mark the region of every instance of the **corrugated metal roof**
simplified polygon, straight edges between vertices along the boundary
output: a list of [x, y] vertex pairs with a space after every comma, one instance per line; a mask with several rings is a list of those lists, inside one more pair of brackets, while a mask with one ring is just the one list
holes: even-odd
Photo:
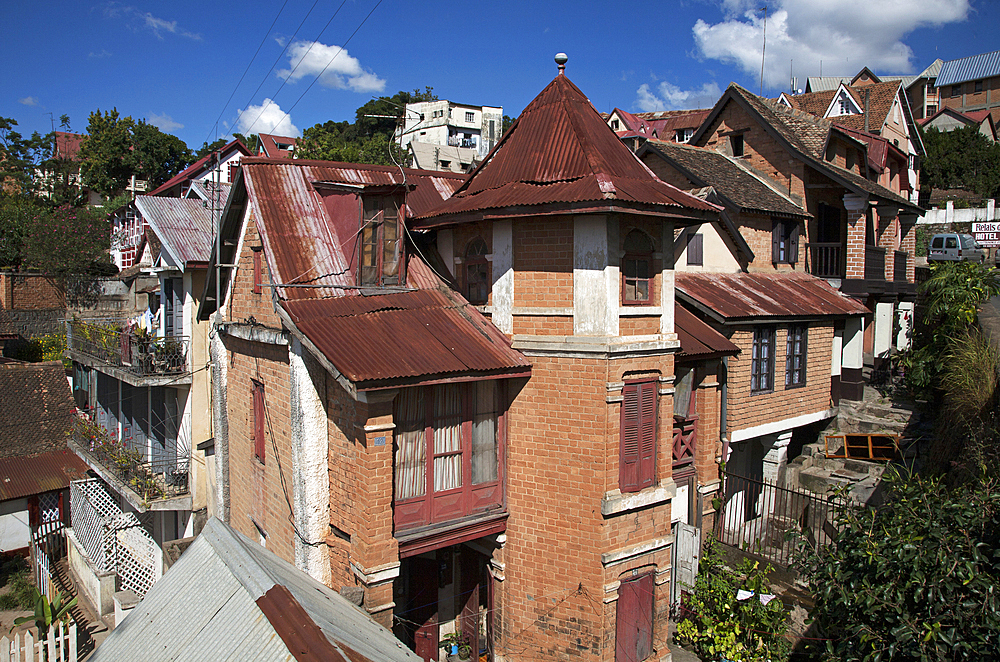
[[190, 198], [197, 198], [207, 201], [211, 204], [214, 192], [214, 196], [217, 209], [222, 210], [229, 195], [232, 185], [225, 182], [215, 182], [209, 179], [191, 181], [191, 187], [185, 197]]
[[701, 219], [719, 212], [717, 207], [695, 198], [659, 180], [620, 140], [577, 87], [564, 75], [558, 75], [526, 108], [487, 158], [452, 197], [429, 213], [417, 216], [415, 227], [427, 227], [447, 222], [446, 216], [523, 206], [591, 202], [625, 207], [655, 205], [665, 214], [697, 216]]
[[[260, 133], [258, 136], [259, 141], [258, 150], [258, 155], [262, 151], [264, 156], [275, 158], [282, 158], [291, 159], [293, 156], [294, 148], [297, 142], [297, 138], [291, 137]], [[283, 145], [289, 145], [291, 148], [279, 149], [279, 143]]]
[[[115, 628], [90, 659], [94, 662], [146, 660], [203, 660], [245, 662], [302, 659], [303, 652], [312, 655], [309, 659], [350, 660], [354, 662], [417, 662], [421, 659], [361, 610], [330, 589], [216, 519], [211, 517], [200, 536], [152, 588], [123, 622]], [[290, 650], [288, 641], [312, 642], [310, 651]], [[286, 603], [286, 617], [280, 619], [272, 607]]]
[[992, 77], [1000, 75], [1000, 50], [943, 62], [936, 80], [935, 85], [939, 87], [980, 79]]
[[674, 319], [676, 332], [681, 344], [681, 352], [677, 355], [679, 359], [691, 358], [695, 359], [708, 358], [729, 355], [734, 355], [740, 352], [739, 347], [696, 317], [693, 313], [677, 304]]
[[179, 267], [183, 269], [191, 262], [207, 262], [210, 256], [213, 239], [213, 220], [206, 202], [200, 199], [145, 196], [136, 196], [135, 205], [162, 243], [164, 248]]
[[[214, 154], [214, 150], [198, 160], [170, 179], [149, 194], [156, 196], [169, 191], [173, 187], [186, 181], [193, 180], [201, 173], [208, 169], [208, 165]], [[249, 155], [250, 153], [246, 146], [238, 139], [235, 139], [224, 146], [219, 151], [223, 160], [233, 151], [238, 150], [244, 155]]]
[[765, 273], [755, 272], [730, 274], [712, 273], [677, 273], [676, 278], [677, 293], [680, 297], [721, 322], [730, 322], [758, 318], [821, 317], [840, 317], [866, 314], [871, 312], [858, 301], [842, 295], [823, 280], [801, 272], [779, 273]]
[[522, 354], [511, 348], [509, 340], [468, 303], [439, 290], [418, 290], [374, 296], [355, 296], [281, 302], [297, 328], [304, 333], [344, 376], [362, 388], [371, 388], [381, 382], [474, 373], [505, 374], [521, 374], [530, 371], [530, 364]]
[[89, 467], [77, 455], [68, 450], [48, 452], [28, 457], [12, 457], [0, 459], [0, 501], [4, 501], [61, 489], [69, 487], [69, 481], [84, 478]]
[[386, 166], [300, 160], [248, 158], [241, 163], [249, 195], [260, 214], [256, 225], [263, 241], [269, 270], [275, 283], [293, 283], [302, 278], [322, 287], [277, 289], [279, 297], [286, 299], [307, 299], [340, 296], [344, 287], [354, 285], [341, 245], [351, 237], [339, 238], [314, 183], [348, 184], [362, 186], [400, 186], [415, 185], [406, 195], [407, 215], [419, 213], [441, 203], [462, 183], [464, 176], [451, 173], [402, 169]]

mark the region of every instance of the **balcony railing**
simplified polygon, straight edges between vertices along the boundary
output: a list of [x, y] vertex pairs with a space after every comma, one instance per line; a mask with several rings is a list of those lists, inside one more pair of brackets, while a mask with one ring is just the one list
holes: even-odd
[[811, 265], [810, 274], [822, 278], [842, 278], [844, 274], [842, 261], [843, 247], [842, 243], [833, 242], [831, 243], [809, 243], [808, 247], [810, 251]]
[[894, 259], [893, 280], [896, 282], [907, 282], [907, 265], [909, 256], [908, 252], [902, 251], [894, 251]]
[[139, 376], [153, 376], [185, 373], [187, 364], [187, 355], [190, 344], [189, 338], [182, 336], [155, 337], [136, 329], [128, 329], [120, 322], [95, 323], [73, 320], [67, 323], [67, 345], [68, 349], [90, 357], [105, 364], [118, 367]]
[[885, 260], [886, 250], [884, 247], [870, 246], [865, 246], [865, 263], [864, 274], [865, 280], [885, 280]]
[[466, 148], [476, 148], [477, 146], [475, 140], [471, 139], [465, 139], [456, 136], [448, 137], [448, 145], [451, 146]]

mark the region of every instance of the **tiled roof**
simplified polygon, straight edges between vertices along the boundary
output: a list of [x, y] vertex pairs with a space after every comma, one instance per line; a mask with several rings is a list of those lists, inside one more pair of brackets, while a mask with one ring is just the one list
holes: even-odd
[[820, 117], [824, 116], [840, 87], [834, 89], [797, 95], [783, 95], [791, 105], [791, 107]]
[[73, 161], [78, 160], [78, 153], [80, 149], [82, 140], [88, 136], [85, 135], [59, 131], [55, 131], [56, 147], [56, 158]]
[[691, 273], [683, 272], [676, 275], [677, 296], [721, 323], [730, 323], [762, 318], [822, 317], [839, 317], [868, 314], [868, 309], [857, 301], [843, 295], [821, 279], [800, 272], [778, 273]]
[[865, 96], [867, 92], [869, 99], [868, 105], [869, 131], [874, 132], [879, 132], [886, 121], [900, 89], [900, 81], [890, 81], [865, 86], [849, 88], [862, 111], [862, 114], [837, 116], [833, 121], [857, 130], [864, 130], [865, 104]]
[[[172, 198], [142, 195], [135, 198], [136, 207], [178, 267], [184, 269], [190, 263], [205, 263], [209, 260], [213, 239], [213, 224], [212, 211], [204, 200], [187, 198]], [[221, 214], [221, 208], [217, 213]]]
[[12, 362], [0, 364], [0, 458], [27, 456], [66, 449], [67, 434], [72, 427], [76, 416], [76, 409], [62, 363], [58, 361], [36, 363]]
[[980, 79], [1000, 76], [1000, 51], [994, 51], [943, 62], [935, 84], [939, 87]]
[[712, 186], [718, 194], [743, 210], [805, 217], [809, 215], [802, 207], [770, 186], [760, 177], [750, 171], [738, 159], [734, 159], [713, 150], [659, 140], [649, 140], [642, 149], [655, 151], [682, 171], [686, 177], [700, 186]]
[[555, 205], [561, 210], [582, 209], [621, 210], [639, 208], [667, 215], [703, 218], [717, 214], [717, 207], [692, 197], [657, 179], [622, 142], [596, 111], [584, 94], [564, 75], [560, 74], [529, 104], [491, 153], [451, 198], [432, 211], [416, 218], [415, 227], [424, 227], [479, 218], [487, 212], [495, 216], [536, 213], [541, 205]]
[[681, 305], [676, 305], [674, 313], [675, 329], [681, 344], [681, 350], [678, 355], [678, 359], [693, 358], [700, 359], [738, 354], [741, 349]]

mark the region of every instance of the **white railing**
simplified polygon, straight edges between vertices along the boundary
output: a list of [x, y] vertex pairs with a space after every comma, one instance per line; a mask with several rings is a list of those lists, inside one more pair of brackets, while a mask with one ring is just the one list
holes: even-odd
[[77, 537], [91, 561], [102, 572], [116, 572], [119, 578], [121, 590], [132, 590], [140, 599], [162, 575], [162, 551], [142, 525], [135, 513], [121, 511], [99, 479], [71, 481], [71, 505], [74, 529]]
[[924, 215], [917, 220], [918, 224], [936, 224], [957, 223], [988, 222], [1000, 220], [1000, 208], [996, 207], [994, 200], [988, 199], [986, 203], [986, 207], [976, 208], [955, 209], [953, 202], [947, 201], [945, 208], [934, 208], [926, 211]]
[[78, 662], [77, 627], [75, 622], [70, 624], [68, 628], [64, 628], [64, 624], [61, 622], [50, 627], [46, 638], [36, 642], [30, 630], [13, 634], [13, 639], [7, 636], [0, 638], [0, 662]]

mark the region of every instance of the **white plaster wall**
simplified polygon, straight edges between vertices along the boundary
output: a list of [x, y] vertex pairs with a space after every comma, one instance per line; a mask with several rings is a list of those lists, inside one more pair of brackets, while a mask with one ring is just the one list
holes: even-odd
[[[733, 248], [716, 223], [706, 223], [699, 226], [690, 227], [680, 234], [674, 247], [675, 263], [675, 270], [682, 272], [697, 272], [736, 273], [741, 271], [741, 265], [735, 256]], [[703, 265], [687, 265], [687, 236], [700, 232], [703, 236]]]
[[831, 364], [831, 376], [838, 376], [842, 374], [843, 349], [844, 333], [843, 329], [835, 329], [832, 341]]
[[874, 353], [876, 357], [883, 357], [888, 355], [892, 342], [893, 316], [893, 302], [880, 302], [876, 304], [875, 310]]
[[843, 368], [852, 369], [859, 369], [863, 367], [863, 317], [849, 317], [845, 323], [845, 328], [843, 338]]
[[[574, 335], [601, 336], [617, 335], [617, 328], [612, 331], [609, 327], [608, 270], [609, 265], [607, 219], [605, 215], [587, 215], [574, 217]], [[615, 303], [614, 325], [617, 327], [617, 299]]]
[[452, 277], [456, 276], [454, 246], [453, 231], [450, 229], [443, 229], [438, 231], [437, 236], [437, 246], [439, 254], [442, 258]]
[[[674, 253], [667, 249], [663, 253], [663, 265], [661, 275], [661, 293], [660, 298], [661, 314], [660, 333], [664, 335], [674, 335], [675, 279], [675, 273], [673, 261]], [[668, 247], [673, 240], [673, 222], [664, 220], [662, 228], [662, 244]]]
[[491, 321], [503, 333], [512, 334], [513, 328], [513, 313], [514, 283], [512, 261], [512, 221], [507, 220], [493, 222], [492, 305], [492, 314]]
[[30, 539], [29, 517], [27, 499], [14, 499], [0, 503], [0, 553], [24, 548], [29, 545]]

